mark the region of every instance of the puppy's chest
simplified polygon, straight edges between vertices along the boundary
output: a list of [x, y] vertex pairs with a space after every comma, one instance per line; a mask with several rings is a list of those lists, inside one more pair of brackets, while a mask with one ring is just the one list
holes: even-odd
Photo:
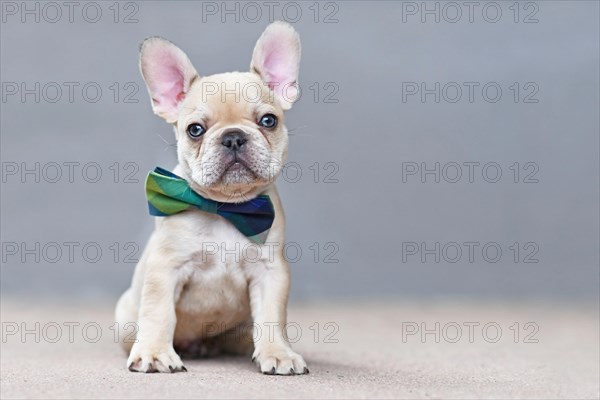
[[232, 272], [245, 267], [252, 267], [262, 265], [268, 252], [265, 246], [258, 245], [252, 242], [230, 223], [220, 216], [199, 211], [189, 211], [169, 218], [169, 224], [164, 224], [159, 228], [164, 230], [164, 235], [173, 245], [182, 259], [186, 260], [188, 265], [194, 267], [194, 271], [221, 273]]
[[179, 214], [168, 218], [157, 227], [176, 250], [182, 263], [179, 269], [179, 281], [180, 301], [177, 307], [188, 309], [201, 308], [205, 310], [215, 310], [245, 308], [248, 296], [248, 277], [259, 269], [264, 267], [262, 247], [251, 242], [234, 227], [219, 216], [196, 211]]

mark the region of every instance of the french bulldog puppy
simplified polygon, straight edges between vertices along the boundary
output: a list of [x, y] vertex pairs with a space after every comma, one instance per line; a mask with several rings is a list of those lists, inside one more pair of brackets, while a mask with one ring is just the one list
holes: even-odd
[[[255, 244], [228, 220], [219, 215], [192, 208], [172, 215], [156, 218], [155, 228], [135, 270], [131, 286], [119, 299], [116, 309], [116, 319], [121, 330], [121, 344], [128, 353], [127, 367], [133, 372], [167, 372], [186, 371], [179, 354], [203, 355], [224, 352], [251, 354], [261, 373], [287, 375], [309, 373], [304, 359], [292, 350], [285, 334], [286, 312], [290, 282], [289, 267], [283, 255], [285, 216], [274, 182], [287, 156], [288, 136], [283, 114], [300, 95], [297, 82], [300, 57], [300, 39], [292, 26], [283, 22], [275, 22], [267, 27], [254, 48], [249, 72], [234, 72], [203, 76], [198, 73], [184, 52], [168, 40], [152, 36], [141, 43], [140, 67], [150, 95], [153, 111], [174, 126], [177, 144], [178, 164], [172, 173], [186, 180], [192, 190], [203, 198], [225, 203], [244, 203], [265, 195], [269, 197], [274, 211], [274, 218], [264, 244]], [[136, 328], [135, 341], [129, 334], [134, 323]]]

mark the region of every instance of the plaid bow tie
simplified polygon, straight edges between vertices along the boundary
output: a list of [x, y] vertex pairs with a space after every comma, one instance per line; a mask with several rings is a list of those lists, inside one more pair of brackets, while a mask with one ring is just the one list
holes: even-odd
[[157, 167], [149, 173], [146, 182], [146, 194], [150, 214], [156, 216], [169, 216], [189, 209], [193, 206], [203, 211], [220, 215], [229, 221], [243, 234], [256, 243], [264, 244], [266, 240], [269, 230], [273, 224], [275, 212], [269, 196], [261, 195], [247, 202], [241, 203], [224, 203], [204, 198], [193, 191], [186, 180], [160, 167]]

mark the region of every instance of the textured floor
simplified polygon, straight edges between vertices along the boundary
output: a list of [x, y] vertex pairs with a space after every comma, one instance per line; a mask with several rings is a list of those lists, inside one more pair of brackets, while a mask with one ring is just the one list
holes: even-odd
[[[301, 334], [294, 348], [306, 357], [311, 373], [305, 376], [284, 377], [260, 375], [247, 358], [220, 358], [204, 360], [184, 360], [189, 372], [174, 374], [148, 374], [130, 373], [125, 368], [126, 357], [114, 342], [112, 323], [112, 304], [89, 306], [81, 304], [69, 305], [31, 304], [3, 298], [2, 305], [1, 398], [10, 398], [412, 398], [599, 398], [599, 336], [597, 307], [582, 305], [505, 304], [427, 303], [403, 302], [336, 305], [291, 306], [289, 319]], [[410, 334], [421, 325], [432, 332], [421, 337], [420, 332]], [[39, 344], [34, 332], [21, 337], [23, 327], [39, 334]], [[80, 323], [73, 326], [73, 344], [69, 337], [69, 323]], [[95, 343], [99, 327], [102, 333]], [[63, 334], [57, 338], [58, 326]], [[457, 337], [458, 326], [463, 334]]]

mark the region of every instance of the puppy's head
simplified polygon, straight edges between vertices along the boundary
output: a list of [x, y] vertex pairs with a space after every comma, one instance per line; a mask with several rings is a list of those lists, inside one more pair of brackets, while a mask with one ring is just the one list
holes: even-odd
[[226, 202], [243, 202], [255, 197], [269, 185], [280, 172], [287, 155], [288, 137], [282, 113], [290, 108], [299, 95], [297, 83], [298, 69], [300, 58], [300, 40], [294, 29], [288, 23], [276, 22], [267, 27], [255, 46], [249, 72], [233, 72], [201, 77], [184, 52], [169, 41], [156, 37], [147, 38], [141, 45], [140, 67], [151, 98], [153, 111], [175, 127], [179, 162], [184, 174], [195, 191], [214, 200]]

